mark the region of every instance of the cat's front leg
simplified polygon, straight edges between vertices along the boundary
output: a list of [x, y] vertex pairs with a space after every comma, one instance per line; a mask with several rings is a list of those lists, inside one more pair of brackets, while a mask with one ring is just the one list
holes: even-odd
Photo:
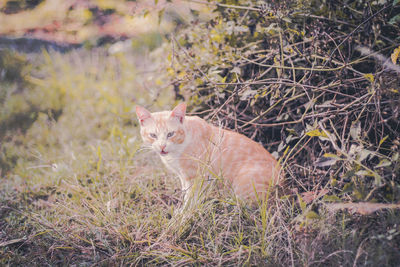
[[182, 208], [186, 207], [191, 195], [192, 184], [190, 180], [185, 177], [180, 177], [181, 182], [181, 186], [183, 194], [184, 194], [183, 199], [183, 203]]

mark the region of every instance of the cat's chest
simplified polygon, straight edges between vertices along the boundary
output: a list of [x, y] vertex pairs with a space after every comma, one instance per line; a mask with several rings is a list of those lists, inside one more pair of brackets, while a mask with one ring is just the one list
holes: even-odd
[[164, 164], [165, 165], [169, 168], [171, 168], [175, 169], [179, 167], [179, 159], [177, 155], [165, 155], [167, 156], [162, 156], [161, 159]]
[[167, 155], [162, 157], [161, 158], [161, 159], [164, 165], [171, 171], [175, 173], [180, 176], [183, 175], [181, 167], [180, 160], [178, 155]]

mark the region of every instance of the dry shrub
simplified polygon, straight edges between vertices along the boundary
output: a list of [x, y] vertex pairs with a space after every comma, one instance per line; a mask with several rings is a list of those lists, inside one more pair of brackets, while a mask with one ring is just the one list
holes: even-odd
[[227, 128], [234, 129], [262, 143], [280, 159], [286, 170], [291, 187], [299, 192], [329, 189], [329, 193], [323, 197], [327, 201], [373, 201], [395, 202], [399, 200], [399, 159], [400, 135], [399, 108], [400, 104], [398, 52], [400, 41], [399, 15], [400, 7], [396, 1], [372, 2], [352, 1], [275, 1], [260, 4], [242, 1], [219, 1], [214, 7], [214, 18], [205, 22], [196, 21], [172, 39], [173, 49], [169, 57], [169, 68], [177, 99], [189, 100], [193, 114], [198, 114], [209, 120], [222, 122]]

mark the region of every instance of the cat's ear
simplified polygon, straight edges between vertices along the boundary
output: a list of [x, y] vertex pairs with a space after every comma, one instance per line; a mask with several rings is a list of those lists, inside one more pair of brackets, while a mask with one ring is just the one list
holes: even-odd
[[172, 110], [171, 117], [178, 119], [180, 123], [183, 123], [186, 111], [186, 105], [185, 103], [181, 103], [178, 105]]
[[147, 119], [152, 118], [151, 114], [148, 110], [143, 107], [139, 106], [136, 106], [136, 113], [138, 118], [141, 125], [142, 126]]

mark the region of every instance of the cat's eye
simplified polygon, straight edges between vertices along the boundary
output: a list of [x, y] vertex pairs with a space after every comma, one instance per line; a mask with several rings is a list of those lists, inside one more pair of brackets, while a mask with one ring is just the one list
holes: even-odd
[[150, 137], [154, 139], [158, 138], [157, 137], [157, 135], [153, 133], [150, 133]]
[[168, 138], [172, 137], [175, 133], [173, 130], [171, 133], [170, 131], [167, 135], [167, 139]]

